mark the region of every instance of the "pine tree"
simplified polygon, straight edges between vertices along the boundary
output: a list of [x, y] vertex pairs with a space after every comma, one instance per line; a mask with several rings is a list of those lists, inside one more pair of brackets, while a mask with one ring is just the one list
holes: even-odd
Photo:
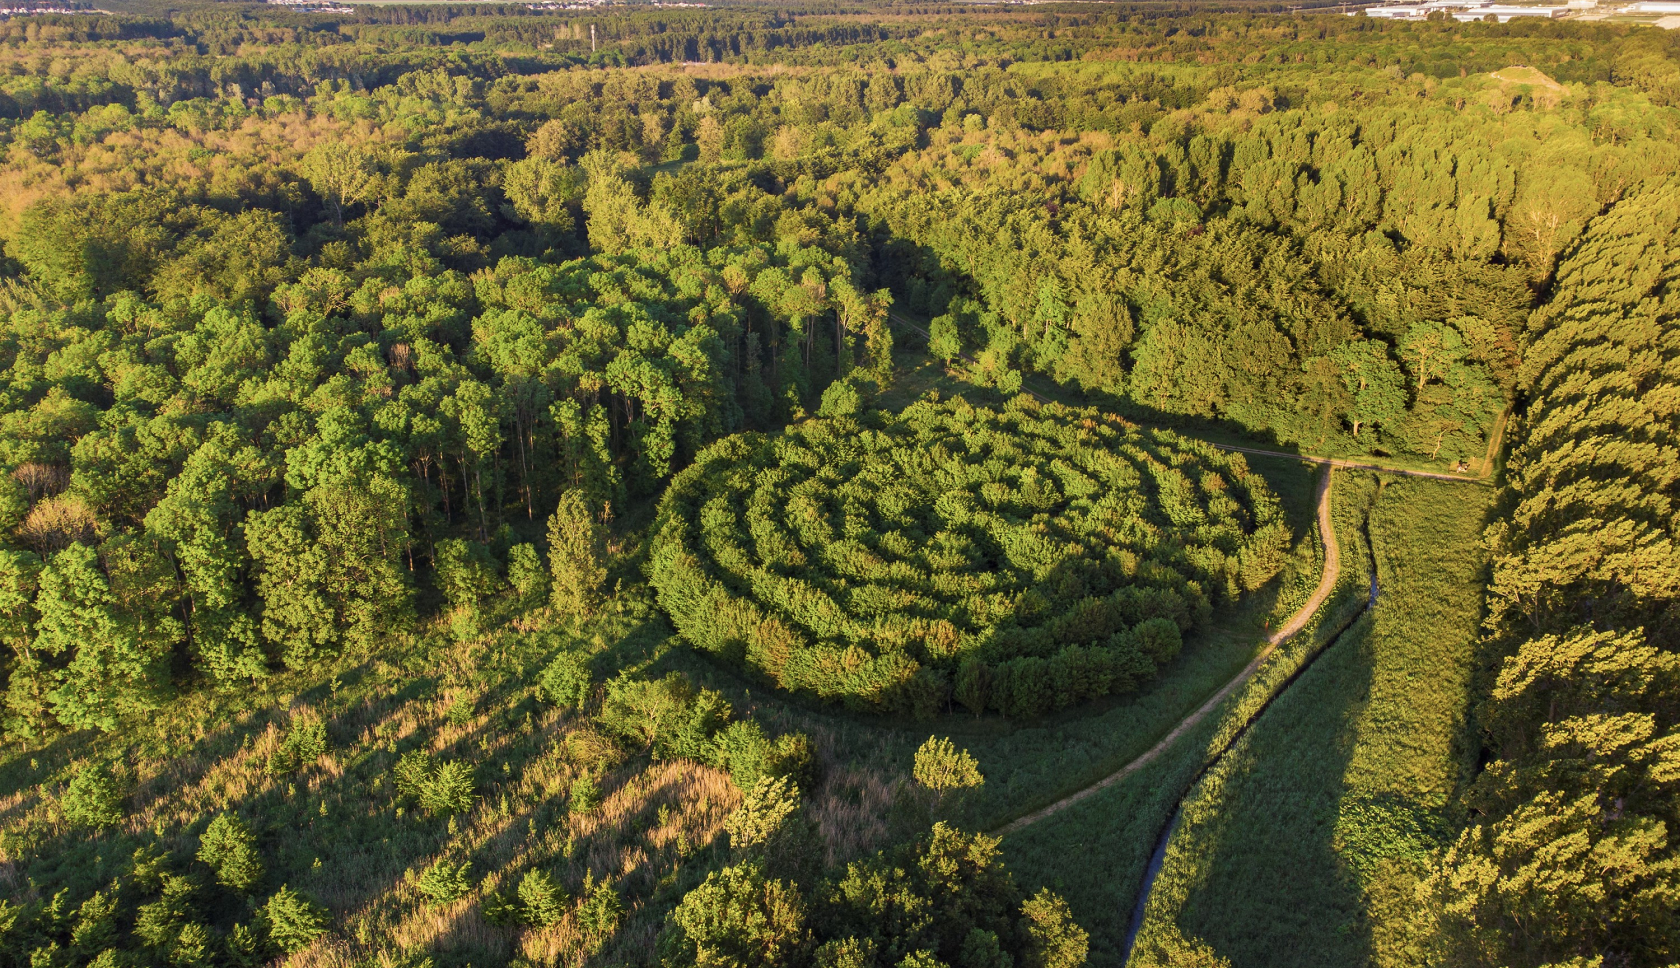
[[605, 576], [605, 529], [597, 523], [581, 491], [573, 489], [563, 493], [548, 524], [550, 566], [553, 578], [551, 600], [554, 607], [563, 614], [587, 615], [597, 606]]
[[248, 826], [234, 814], [222, 813], [213, 819], [201, 837], [197, 858], [212, 869], [217, 883], [240, 893], [249, 894], [263, 877], [264, 869], [257, 851], [255, 838]]

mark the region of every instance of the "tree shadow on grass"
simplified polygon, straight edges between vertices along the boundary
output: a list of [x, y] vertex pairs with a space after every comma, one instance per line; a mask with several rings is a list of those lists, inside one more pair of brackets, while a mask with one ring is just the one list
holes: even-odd
[[1169, 849], [1169, 862], [1194, 869], [1178, 888], [1188, 894], [1175, 919], [1183, 936], [1201, 939], [1238, 968], [1281, 964], [1334, 968], [1367, 963], [1371, 929], [1364, 917], [1359, 883], [1337, 849], [1338, 815], [1349, 791], [1344, 777], [1355, 745], [1357, 712], [1370, 686], [1373, 663], [1368, 623], [1360, 623], [1322, 656], [1278, 699], [1186, 803], [1185, 815]]

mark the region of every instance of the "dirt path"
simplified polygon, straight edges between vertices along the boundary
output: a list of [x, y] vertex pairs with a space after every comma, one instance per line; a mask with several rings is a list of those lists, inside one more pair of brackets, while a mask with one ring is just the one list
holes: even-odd
[[1158, 757], [1183, 734], [1198, 724], [1224, 700], [1251, 677], [1278, 646], [1304, 628], [1332, 592], [1340, 576], [1340, 550], [1331, 521], [1331, 484], [1336, 464], [1332, 463], [1326, 470], [1317, 493], [1317, 521], [1324, 545], [1324, 565], [1320, 581], [1309, 599], [1284, 625], [1267, 637], [1265, 646], [1243, 670], [1180, 722], [1154, 746], [1110, 775], [1054, 803], [1016, 819], [998, 830], [998, 834], [1009, 834], [1056, 813], [1120, 781]]
[[[1465, 483], [1483, 483], [1491, 477], [1494, 452], [1509, 413], [1502, 414], [1489, 443], [1489, 455], [1480, 474], [1472, 475], [1404, 469], [1379, 464], [1204, 441], [1219, 450], [1305, 461], [1325, 465], [1326, 470], [1317, 492], [1317, 519], [1324, 546], [1324, 569], [1319, 583], [1309, 600], [1281, 627], [1266, 638], [1266, 644], [1250, 663], [1237, 675], [1180, 722], [1154, 746], [1113, 773], [1049, 805], [1018, 818], [996, 830], [998, 834], [1013, 833], [1117, 783], [1158, 757], [1187, 731], [1199, 723], [1236, 689], [1249, 680], [1278, 646], [1304, 628], [1332, 592], [1340, 576], [1340, 551], [1330, 514], [1331, 483], [1335, 468], [1342, 468]], [[913, 321], [889, 309], [889, 320], [930, 339], [929, 331]], [[1023, 385], [1022, 390], [1043, 404], [1054, 402], [1044, 395]], [[977, 361], [967, 354], [959, 355], [972, 365]]]

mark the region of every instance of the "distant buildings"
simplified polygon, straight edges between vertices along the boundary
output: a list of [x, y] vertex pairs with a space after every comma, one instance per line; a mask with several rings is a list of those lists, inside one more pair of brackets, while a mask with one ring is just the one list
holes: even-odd
[[1499, 22], [1503, 23], [1519, 17], [1533, 17], [1549, 19], [1558, 19], [1564, 17], [1570, 11], [1568, 6], [1525, 6], [1489, 4], [1452, 13], [1453, 17], [1462, 22], [1481, 20], [1488, 16], [1495, 16]]
[[[1585, 5], [1586, 0], [1576, 0], [1569, 6], [1538, 6], [1498, 4], [1488, 0], [1428, 0], [1424, 3], [1406, 4], [1388, 4], [1364, 8], [1363, 13], [1370, 18], [1425, 21], [1432, 13], [1445, 13], [1462, 22], [1478, 21], [1493, 15], [1502, 23], [1518, 17], [1561, 18], [1569, 12], [1570, 6]], [[1671, 6], [1680, 12], [1680, 0], [1651, 0], [1656, 6]]]
[[353, 7], [333, 3], [322, 0], [264, 0], [268, 4], [286, 7], [297, 12], [312, 13], [350, 14], [355, 12]]

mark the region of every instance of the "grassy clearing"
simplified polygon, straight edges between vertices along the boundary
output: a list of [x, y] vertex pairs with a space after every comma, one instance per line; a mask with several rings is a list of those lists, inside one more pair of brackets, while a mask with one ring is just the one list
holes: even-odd
[[[1197, 774], [1265, 705], [1295, 671], [1362, 608], [1368, 582], [1359, 548], [1343, 537], [1342, 576], [1334, 592], [1307, 627], [1279, 647], [1263, 667], [1216, 711], [1183, 737], [1171, 750], [1119, 783], [1006, 839], [1006, 857], [1018, 876], [1029, 883], [1042, 883], [1064, 893], [1080, 922], [1092, 933], [1091, 962], [1094, 966], [1117, 966], [1131, 911], [1154, 843]], [[1333, 518], [1338, 536], [1356, 533], [1363, 510], [1358, 494], [1347, 494], [1340, 471], [1332, 495]], [[1249, 657], [1258, 643], [1259, 630], [1249, 629]]]
[[1303, 674], [1189, 795], [1153, 893], [1132, 965], [1178, 964], [1187, 948], [1203, 944], [1238, 968], [1275, 964], [1338, 966], [1420, 964], [1423, 941], [1412, 888], [1452, 825], [1454, 795], [1471, 767], [1463, 738], [1472, 655], [1480, 618], [1483, 557], [1477, 541], [1493, 491], [1435, 482], [1344, 474], [1344, 498], [1373, 497], [1369, 531], [1382, 590], [1378, 606]]

